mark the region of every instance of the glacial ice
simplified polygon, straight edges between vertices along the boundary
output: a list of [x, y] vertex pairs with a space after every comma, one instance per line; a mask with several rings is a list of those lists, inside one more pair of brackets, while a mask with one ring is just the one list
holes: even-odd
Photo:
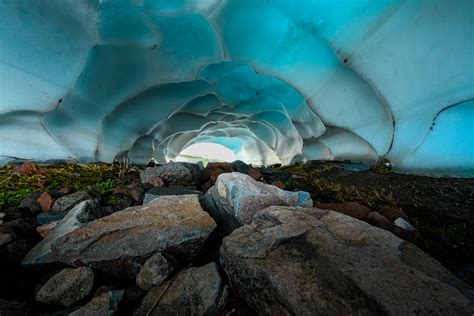
[[474, 177], [474, 3], [470, 0], [445, 1], [441, 0], [348, 0], [3, 0], [0, 6], [0, 163], [16, 158], [37, 160], [64, 159], [111, 162], [119, 158], [143, 165], [153, 159], [160, 162], [178, 159], [183, 151], [197, 144], [215, 144], [230, 149], [237, 158], [254, 164], [291, 163], [309, 160], [350, 160], [372, 164], [382, 157], [391, 161], [397, 170]]

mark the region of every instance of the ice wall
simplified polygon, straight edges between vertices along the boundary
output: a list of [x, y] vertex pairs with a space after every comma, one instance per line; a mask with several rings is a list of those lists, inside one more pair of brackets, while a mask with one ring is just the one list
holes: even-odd
[[216, 143], [229, 148], [239, 158], [255, 164], [289, 163], [319, 159], [344, 159], [372, 163], [380, 157], [388, 158], [398, 170], [468, 176], [474, 176], [474, 3], [470, 0], [380, 0], [24, 0], [2, 0], [0, 6], [0, 163], [13, 157], [36, 160], [69, 159], [110, 162], [116, 159], [127, 159], [143, 165], [153, 158], [161, 162], [175, 159], [183, 149], [198, 143]]

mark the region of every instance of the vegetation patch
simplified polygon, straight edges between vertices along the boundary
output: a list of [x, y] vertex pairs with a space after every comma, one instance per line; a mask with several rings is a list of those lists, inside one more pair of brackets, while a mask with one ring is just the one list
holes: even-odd
[[119, 176], [123, 173], [122, 167], [115, 164], [105, 164], [101, 163], [87, 164], [64, 163], [47, 166], [40, 168], [46, 172], [42, 174], [22, 175], [14, 174], [14, 164], [8, 164], [0, 167], [0, 205], [11, 205], [18, 204], [21, 200], [32, 192], [45, 191], [52, 192], [63, 188], [73, 191], [86, 191], [95, 188], [99, 194], [103, 195], [124, 184], [123, 177]]

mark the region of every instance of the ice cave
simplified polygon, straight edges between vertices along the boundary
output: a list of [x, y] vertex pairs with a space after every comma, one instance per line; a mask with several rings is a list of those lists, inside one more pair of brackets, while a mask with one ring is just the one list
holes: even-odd
[[277, 315], [474, 316], [474, 0], [0, 0], [0, 316], [272, 316]]
[[388, 159], [399, 171], [466, 176], [474, 175], [474, 11], [472, 0], [388, 0], [380, 1], [358, 0], [95, 0], [5, 0], [0, 3], [0, 161], [4, 163], [12, 159], [97, 161], [110, 162], [120, 159], [143, 165], [153, 159], [161, 163], [173, 160], [186, 148], [198, 143], [215, 143], [230, 149], [238, 159], [255, 165], [288, 164], [313, 160], [349, 160], [372, 164], [380, 158]]

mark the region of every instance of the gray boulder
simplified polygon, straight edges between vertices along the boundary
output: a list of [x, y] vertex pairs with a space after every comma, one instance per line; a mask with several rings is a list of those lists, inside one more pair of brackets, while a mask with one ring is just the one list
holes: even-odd
[[331, 211], [277, 206], [268, 208], [256, 214], [251, 223], [243, 226], [224, 239], [220, 252], [223, 266], [241, 297], [261, 315], [456, 315], [472, 315], [473, 290], [433, 259], [413, 245], [398, 238], [391, 233], [345, 215]]
[[81, 268], [71, 269], [67, 268], [62, 270], [49, 279], [39, 290], [36, 295], [36, 300], [43, 303], [50, 304], [61, 305], [65, 307], [69, 307], [79, 302], [91, 293], [94, 282], [94, 273], [90, 268], [84, 267], [79, 267]]
[[312, 207], [312, 201], [309, 193], [301, 191], [293, 192], [282, 190], [275, 186], [262, 183], [255, 180], [249, 176], [237, 172], [220, 174], [214, 186], [210, 188], [204, 197], [204, 205], [216, 221], [224, 234], [228, 234], [245, 223], [249, 223], [256, 212], [267, 207], [274, 205], [308, 207]]
[[201, 174], [203, 167], [198, 164], [189, 163], [185, 162], [173, 162], [153, 167], [145, 169], [140, 172], [140, 178], [142, 183], [151, 183], [155, 177], [159, 177], [164, 180], [167, 184], [171, 186], [194, 187], [199, 185], [201, 181]]
[[144, 196], [143, 204], [146, 204], [160, 196], [173, 195], [183, 195], [196, 194], [200, 196], [202, 195], [202, 192], [185, 188], [173, 187], [155, 187], [148, 190], [145, 194], [145, 198]]
[[152, 288], [144, 298], [134, 315], [138, 316], [143, 315], [218, 315], [219, 312], [226, 303], [228, 292], [219, 274], [215, 263], [210, 263], [204, 266], [190, 268], [181, 272], [175, 279], [168, 282], [159, 287]]
[[22, 266], [33, 266], [49, 264], [57, 262], [56, 258], [52, 255], [51, 246], [53, 242], [61, 237], [83, 225], [84, 225], [84, 219], [89, 217], [89, 213], [96, 208], [96, 204], [89, 200], [88, 201], [84, 201], [77, 205], [62, 219], [49, 231], [47, 237], [32, 248], [25, 257], [22, 262]]
[[169, 278], [176, 272], [176, 269], [172, 263], [164, 257], [161, 253], [157, 253], [146, 260], [137, 277], [136, 282], [139, 287], [144, 290], [149, 290], [152, 288], [160, 285]]
[[154, 254], [160, 252], [165, 252], [181, 263], [185, 264], [192, 260], [199, 251], [216, 225], [212, 218], [202, 209], [197, 195], [183, 195], [181, 196], [166, 196], [160, 197], [145, 205], [130, 208], [93, 221], [54, 241], [52, 248], [54, 256], [64, 263], [74, 266], [89, 265], [119, 278], [126, 279], [135, 279], [145, 260]]
[[74, 192], [76, 193], [69, 194], [59, 198], [55, 201], [50, 212], [52, 214], [62, 214], [66, 213], [75, 206], [84, 201], [90, 200], [94, 199], [86, 192]]
[[118, 310], [119, 305], [124, 295], [124, 290], [118, 290], [114, 291], [109, 291], [99, 295], [93, 298], [90, 302], [78, 309], [69, 314], [69, 316], [111, 316], [116, 314]]

